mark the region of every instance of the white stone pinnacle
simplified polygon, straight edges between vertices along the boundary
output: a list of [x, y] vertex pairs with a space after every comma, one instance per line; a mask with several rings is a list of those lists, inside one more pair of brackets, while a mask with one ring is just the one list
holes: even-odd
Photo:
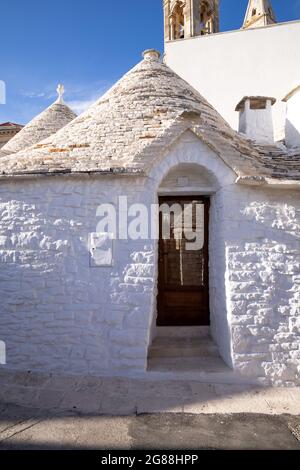
[[65, 88], [63, 84], [59, 84], [56, 91], [57, 91], [58, 95], [58, 99], [56, 101], [57, 104], [65, 104], [64, 101], [63, 96], [65, 92]]

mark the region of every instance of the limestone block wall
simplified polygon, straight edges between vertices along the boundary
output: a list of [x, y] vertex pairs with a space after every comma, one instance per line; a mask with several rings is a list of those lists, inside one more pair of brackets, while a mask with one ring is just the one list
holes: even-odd
[[[249, 189], [240, 191], [240, 195], [233, 206], [226, 211], [228, 219], [226, 239], [227, 295], [227, 306], [230, 316], [233, 361], [235, 369], [249, 376], [265, 378], [265, 382], [277, 385], [291, 385], [300, 382], [300, 205], [298, 193], [265, 190]], [[229, 202], [233, 197], [229, 192], [223, 196]]]

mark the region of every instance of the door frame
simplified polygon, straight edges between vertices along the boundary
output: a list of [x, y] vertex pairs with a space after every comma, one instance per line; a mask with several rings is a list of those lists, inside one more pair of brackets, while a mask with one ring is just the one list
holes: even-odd
[[[204, 201], [204, 233], [206, 241], [204, 245], [205, 258], [204, 277], [204, 283], [207, 287], [208, 319], [206, 326], [210, 326], [210, 303], [209, 268], [209, 228], [210, 222], [209, 218], [210, 214], [210, 202], [211, 196], [199, 194], [191, 195], [190, 193], [186, 195], [181, 193], [177, 195], [171, 195], [166, 194], [162, 195], [158, 195], [159, 206], [166, 201], [170, 201], [175, 203], [181, 200], [192, 201], [196, 199]], [[162, 266], [160, 253], [161, 247], [161, 235], [162, 221], [161, 223], [162, 215], [159, 211], [159, 229], [158, 252], [158, 257], [157, 261], [158, 265], [157, 294], [157, 308], [156, 325], [157, 327], [172, 326], [196, 326], [194, 325], [178, 325], [164, 322], [159, 319], [159, 312], [163, 304], [162, 295], [162, 290], [163, 286], [159, 283], [162, 277], [162, 272], [163, 266]], [[187, 287], [185, 291], [195, 291], [195, 289]]]

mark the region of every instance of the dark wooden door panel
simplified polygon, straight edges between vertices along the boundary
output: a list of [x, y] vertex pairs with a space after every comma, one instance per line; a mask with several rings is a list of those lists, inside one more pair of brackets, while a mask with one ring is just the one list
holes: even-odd
[[[171, 224], [170, 237], [166, 237], [163, 227], [163, 216], [160, 215], [159, 265], [158, 298], [158, 315], [157, 324], [161, 326], [208, 325], [209, 321], [208, 248], [209, 198], [198, 197], [164, 197], [159, 200], [160, 205], [165, 204], [170, 207], [174, 204], [180, 205], [183, 209], [188, 204], [193, 206], [193, 215], [190, 229], [195, 232], [197, 219], [197, 233], [201, 242], [199, 248], [191, 250], [188, 244], [191, 240], [187, 240], [185, 231], [178, 239], [178, 224], [175, 217], [171, 215]], [[198, 210], [197, 216], [196, 220], [196, 210]], [[201, 217], [199, 222], [199, 213]]]
[[164, 300], [165, 304], [171, 307], [172, 306], [176, 307], [177, 306], [192, 306], [196, 304], [201, 302], [202, 298], [202, 294], [201, 292], [193, 291], [187, 291], [183, 292], [175, 291], [165, 291], [164, 294]]
[[196, 310], [195, 306], [191, 307], [187, 306], [183, 307], [172, 307], [164, 306], [164, 317], [158, 322], [158, 326], [205, 326], [209, 325], [209, 314], [206, 308], [203, 310]]

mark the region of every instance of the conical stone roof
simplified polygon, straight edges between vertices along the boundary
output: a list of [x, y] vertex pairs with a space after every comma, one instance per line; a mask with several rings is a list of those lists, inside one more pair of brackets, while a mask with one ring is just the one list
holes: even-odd
[[38, 143], [52, 135], [69, 123], [78, 116], [63, 102], [62, 97], [58, 97], [60, 98], [54, 103], [33, 119], [17, 134], [4, 146], [1, 149], [0, 156], [20, 152]]
[[160, 154], [184, 132], [190, 129], [218, 154], [223, 161], [235, 171], [238, 177], [268, 177], [300, 179], [300, 159], [297, 155], [285, 163], [284, 158], [281, 165], [273, 165], [271, 148], [263, 149], [233, 130], [219, 114], [197, 91], [159, 60], [159, 54], [153, 51], [147, 51], [142, 61], [122, 78], [116, 85], [86, 111], [53, 135], [31, 148], [0, 160], [0, 174], [7, 175], [69, 173], [86, 173], [116, 171], [130, 172], [135, 171], [146, 172]]

